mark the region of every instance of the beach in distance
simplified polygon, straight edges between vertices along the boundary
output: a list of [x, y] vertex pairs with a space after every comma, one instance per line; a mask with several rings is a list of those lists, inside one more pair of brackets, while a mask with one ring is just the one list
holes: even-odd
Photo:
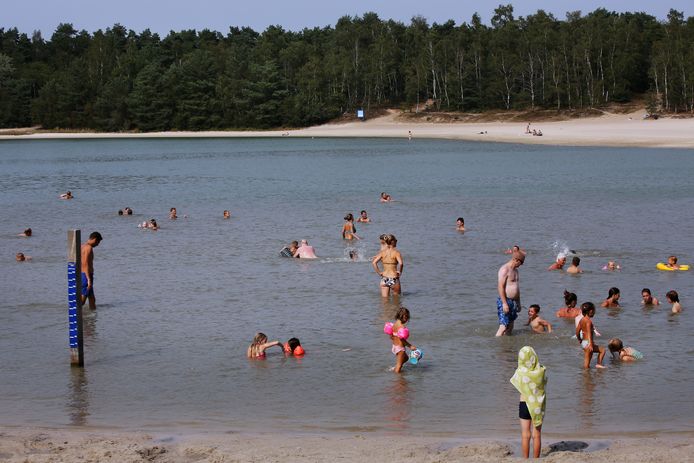
[[[553, 121], [532, 122], [529, 126], [531, 133], [526, 133], [529, 122], [431, 122], [436, 115], [408, 119], [398, 110], [390, 110], [384, 115], [363, 121], [337, 122], [307, 128], [258, 131], [213, 131], [130, 133], [68, 132], [55, 131], [43, 132], [32, 129], [0, 129], [0, 139], [120, 138], [160, 138], [251, 137], [364, 137], [407, 138], [424, 138], [513, 143], [576, 146], [649, 147], [674, 148], [694, 148], [694, 118], [660, 118], [656, 120], [646, 118], [647, 112], [643, 110], [626, 113], [606, 113], [602, 116]], [[540, 130], [543, 136], [532, 136], [532, 130]]]

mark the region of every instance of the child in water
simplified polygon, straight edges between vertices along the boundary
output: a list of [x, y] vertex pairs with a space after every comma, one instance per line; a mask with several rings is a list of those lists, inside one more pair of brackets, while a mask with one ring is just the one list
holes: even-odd
[[521, 445], [524, 458], [529, 458], [529, 451], [531, 435], [533, 440], [533, 456], [539, 459], [541, 450], [541, 430], [545, 412], [546, 400], [545, 387], [547, 383], [546, 368], [540, 364], [537, 354], [531, 346], [525, 346], [518, 353], [518, 366], [510, 381], [520, 394], [519, 415], [521, 430]]
[[584, 351], [584, 368], [589, 370], [591, 360], [594, 352], [598, 350], [598, 358], [596, 368], [601, 369], [605, 368], [602, 363], [606, 352], [604, 348], [597, 345], [594, 341], [595, 331], [592, 320], [595, 314], [595, 305], [591, 302], [586, 302], [582, 304], [582, 312], [583, 316], [580, 321], [576, 329], [576, 337]]
[[614, 271], [621, 270], [621, 266], [614, 261], [608, 261], [608, 263], [604, 266], [603, 266], [602, 270], [607, 271]]
[[562, 318], [575, 318], [582, 313], [581, 312], [580, 309], [576, 308], [577, 302], [577, 296], [575, 293], [569, 292], [565, 289], [564, 294], [565, 303], [566, 307], [560, 309], [556, 312], [556, 316]]
[[264, 333], [260, 332], [255, 335], [255, 336], [252, 342], [249, 346], [247, 350], [247, 358], [252, 359], [265, 359], [266, 355], [265, 351], [269, 348], [274, 346], [278, 346], [283, 347], [280, 342], [276, 340], [274, 341], [268, 342], [268, 337]]
[[304, 356], [305, 352], [298, 338], [293, 337], [286, 342], [283, 346], [284, 351], [287, 356], [292, 355], [296, 357]]
[[615, 308], [620, 307], [619, 302], [620, 294], [620, 290], [615, 287], [611, 287], [608, 292], [608, 296], [601, 304], [602, 307], [607, 308]]
[[384, 326], [384, 333], [390, 336], [392, 343], [391, 351], [396, 357], [396, 363], [393, 368], [393, 372], [400, 373], [404, 364], [408, 359], [406, 348], [413, 350], [417, 350], [416, 346], [408, 342], [409, 332], [408, 328], [405, 326], [408, 322], [410, 318], [410, 313], [408, 309], [404, 307], [400, 307], [395, 318], [395, 322], [387, 322]]
[[608, 347], [614, 359], [616, 357], [622, 361], [629, 362], [643, 358], [643, 354], [635, 349], [631, 347], [624, 347], [623, 342], [618, 338], [613, 338], [608, 342]]
[[535, 304], [529, 306], [528, 311], [528, 322], [525, 324], [530, 326], [532, 330], [536, 333], [551, 333], [552, 329], [551, 324], [546, 321], [539, 316], [540, 306]]
[[666, 266], [671, 269], [675, 270], [679, 270], [680, 266], [676, 263], [678, 262], [678, 258], [673, 255], [668, 257], [668, 262]]
[[666, 293], [666, 298], [669, 303], [673, 304], [672, 309], [672, 313], [680, 313], [682, 310], [679, 299], [678, 293], [674, 290], [671, 290]]

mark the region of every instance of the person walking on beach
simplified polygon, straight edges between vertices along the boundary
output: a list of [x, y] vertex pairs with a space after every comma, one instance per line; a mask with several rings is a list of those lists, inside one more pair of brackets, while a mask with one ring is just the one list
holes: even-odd
[[[387, 297], [392, 293], [398, 296], [401, 292], [400, 277], [404, 268], [404, 264], [402, 256], [396, 248], [397, 240], [395, 236], [391, 234], [386, 234], [383, 238], [383, 242], [386, 246], [372, 259], [372, 266], [381, 278], [380, 285], [381, 293], [382, 297]], [[383, 265], [383, 270], [381, 271], [378, 265], [381, 261]]]
[[519, 415], [521, 430], [521, 446], [524, 459], [529, 457], [531, 435], [533, 442], [533, 452], [534, 458], [539, 458], [541, 450], [541, 432], [546, 405], [546, 397], [545, 388], [547, 383], [546, 368], [540, 364], [537, 354], [531, 346], [524, 346], [518, 353], [518, 366], [510, 381], [520, 394]]
[[499, 325], [496, 336], [508, 335], [512, 334], [514, 322], [521, 310], [520, 299], [519, 274], [518, 269], [524, 262], [526, 255], [519, 251], [514, 251], [511, 259], [498, 270], [498, 287], [497, 310]]
[[82, 294], [81, 299], [83, 305], [88, 298], [89, 304], [89, 308], [92, 310], [96, 310], [96, 306], [93, 286], [94, 280], [94, 271], [93, 262], [94, 254], [93, 249], [99, 245], [102, 240], [102, 237], [100, 233], [95, 231], [91, 233], [87, 242], [81, 246], [81, 274], [82, 286], [81, 290]]

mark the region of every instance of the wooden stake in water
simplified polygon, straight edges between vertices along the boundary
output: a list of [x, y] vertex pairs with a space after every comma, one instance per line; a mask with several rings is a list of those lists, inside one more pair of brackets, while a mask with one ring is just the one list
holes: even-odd
[[83, 332], [82, 305], [81, 300], [81, 230], [69, 230], [67, 237], [67, 249], [68, 261], [67, 265], [68, 295], [69, 337], [69, 342], [71, 361], [71, 366], [84, 367]]

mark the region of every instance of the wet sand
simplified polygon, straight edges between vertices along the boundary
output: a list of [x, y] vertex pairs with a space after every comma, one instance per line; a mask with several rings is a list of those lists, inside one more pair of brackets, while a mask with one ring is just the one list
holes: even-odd
[[[474, 440], [400, 436], [380, 436], [356, 433], [347, 435], [280, 435], [274, 434], [252, 435], [229, 434], [215, 435], [174, 435], [135, 433], [101, 430], [55, 430], [36, 428], [0, 428], [0, 460], [10, 462], [98, 462], [102, 461], [135, 462], [146, 461], [179, 463], [200, 462], [322, 462], [326, 461], [393, 462], [506, 462], [517, 461], [519, 449], [517, 440], [505, 439]], [[694, 453], [693, 435], [679, 434], [660, 437], [584, 440], [573, 438], [570, 442], [544, 435], [542, 456], [546, 462], [634, 462], [691, 461]]]
[[408, 138], [408, 132], [412, 131], [413, 139], [424, 138], [454, 139], [475, 141], [576, 146], [652, 147], [673, 148], [694, 148], [694, 118], [646, 120], [644, 110], [628, 114], [606, 114], [600, 117], [575, 119], [566, 121], [532, 123], [531, 129], [540, 129], [544, 136], [535, 136], [526, 133], [527, 123], [507, 122], [490, 122], [476, 123], [460, 122], [450, 123], [428, 122], [409, 122], [399, 118], [397, 111], [391, 111], [385, 116], [361, 122], [334, 123], [294, 130], [248, 131], [164, 132], [146, 133], [35, 132], [31, 130], [9, 129], [0, 131], [0, 139], [68, 139], [91, 138], [194, 138], [217, 137], [240, 138], [259, 137], [365, 137]]

